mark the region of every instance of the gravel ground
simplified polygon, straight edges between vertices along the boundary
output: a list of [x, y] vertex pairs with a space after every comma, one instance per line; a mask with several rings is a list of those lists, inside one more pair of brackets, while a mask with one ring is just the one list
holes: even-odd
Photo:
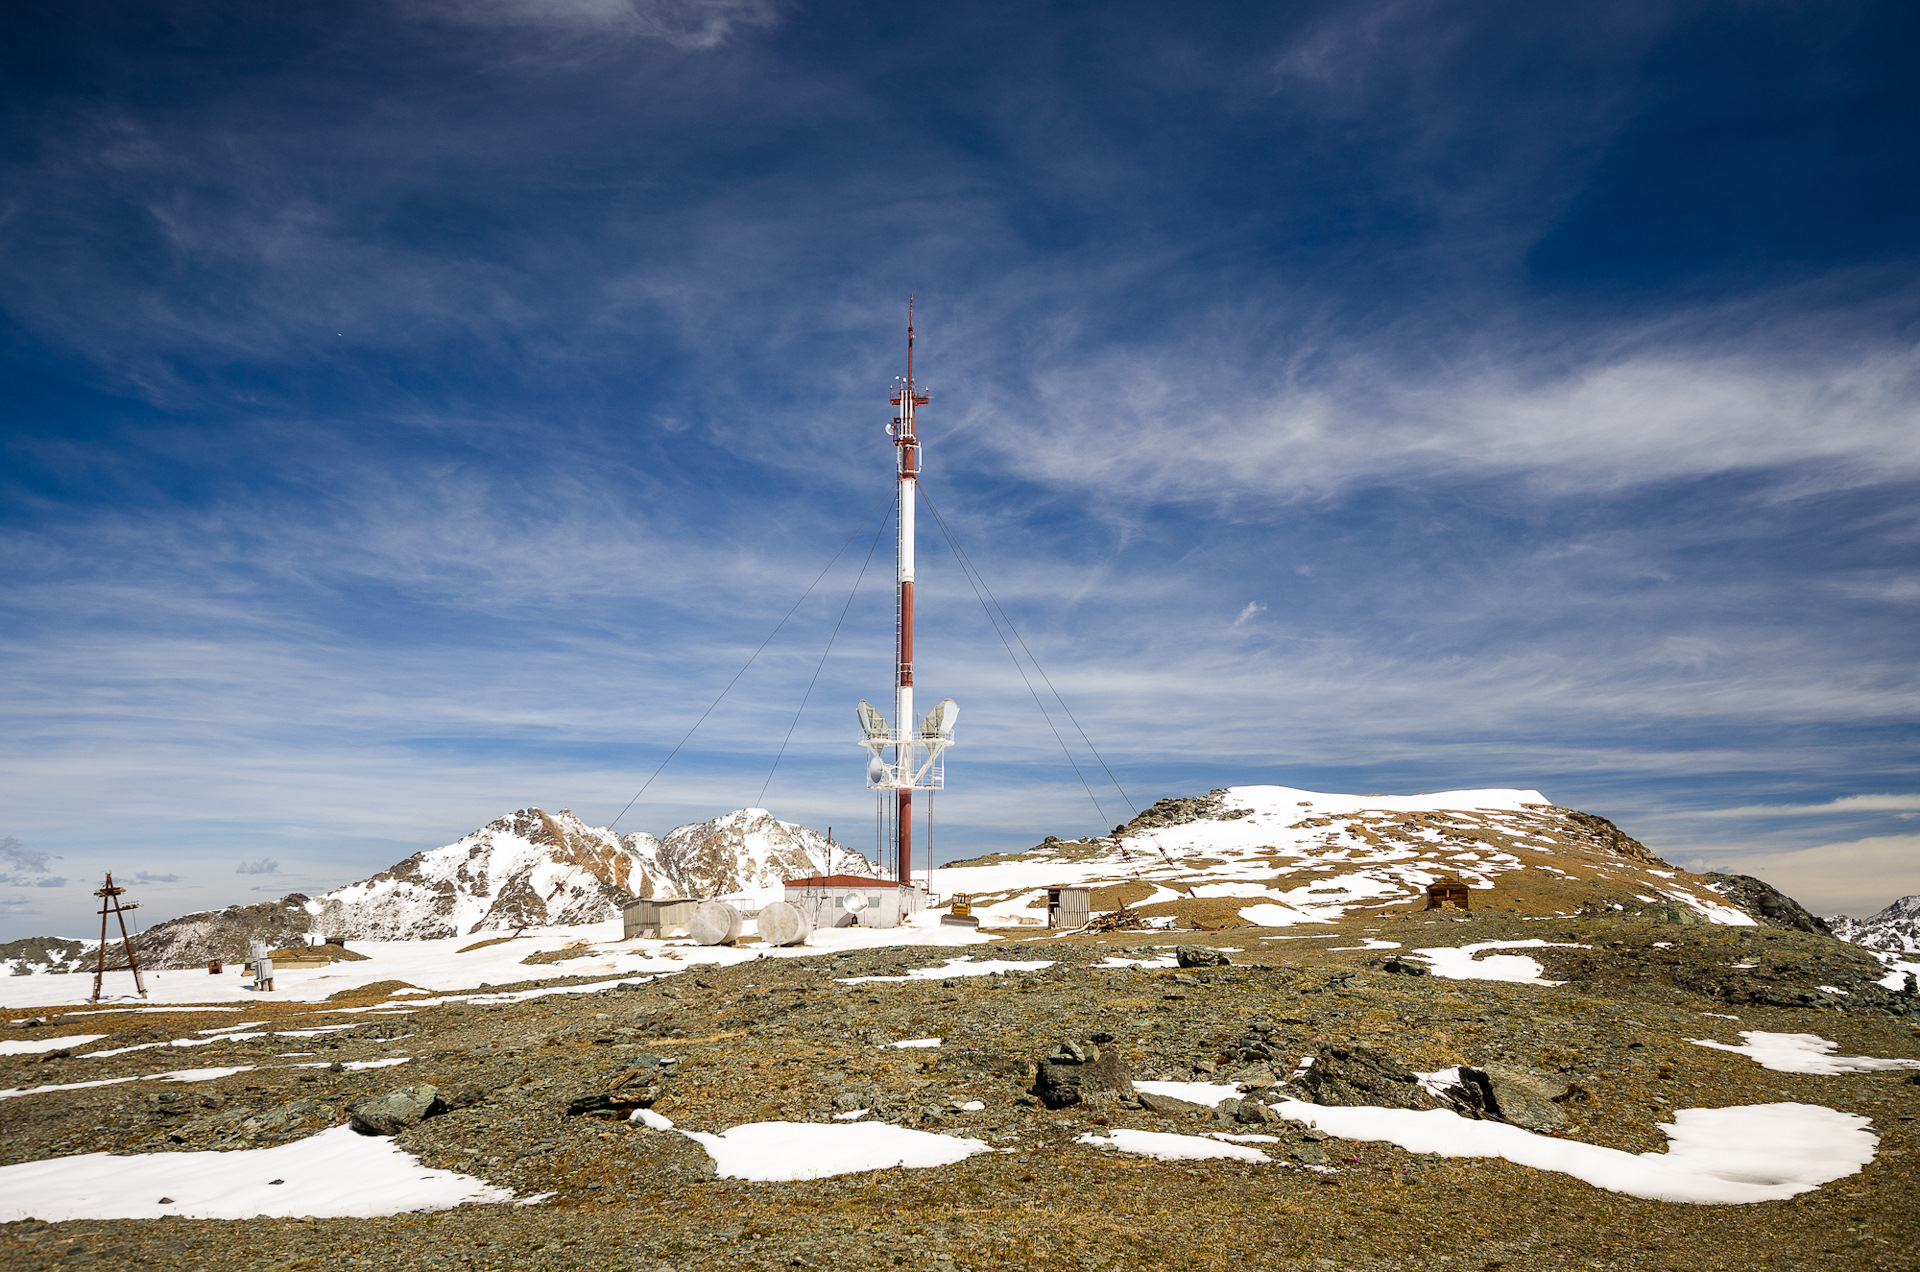
[[[1920, 1029], [1869, 995], [1817, 989], [1859, 987], [1872, 969], [1841, 943], [1797, 932], [1658, 924], [1630, 918], [1533, 921], [1487, 912], [1464, 921], [1420, 915], [1360, 920], [1301, 939], [1302, 929], [1006, 940], [987, 956], [1057, 963], [1038, 973], [846, 986], [837, 979], [941, 965], [957, 952], [912, 947], [704, 969], [628, 989], [546, 997], [491, 1007], [449, 1004], [392, 1016], [332, 1013], [391, 1000], [379, 985], [326, 1004], [269, 1004], [244, 1013], [70, 1013], [31, 1036], [112, 1032], [70, 1054], [0, 1058], [0, 1086], [22, 1087], [247, 1063], [255, 1069], [203, 1084], [139, 1082], [0, 1099], [0, 1165], [92, 1151], [148, 1153], [285, 1144], [342, 1121], [351, 1102], [408, 1084], [433, 1083], [458, 1107], [401, 1132], [397, 1143], [424, 1159], [549, 1201], [362, 1220], [20, 1222], [0, 1227], [0, 1267], [30, 1269], [95, 1262], [184, 1269], [527, 1268], [1076, 1268], [1633, 1269], [1884, 1268], [1920, 1266], [1914, 1152], [1920, 1089], [1906, 1074], [1790, 1075], [1683, 1041], [1749, 1029], [1822, 1034], [1851, 1054], [1920, 1058]], [[1496, 1160], [1430, 1158], [1383, 1145], [1312, 1139], [1290, 1124], [1237, 1127], [1280, 1135], [1271, 1164], [1154, 1162], [1072, 1142], [1103, 1125], [1193, 1133], [1219, 1128], [1203, 1113], [1158, 1114], [1115, 1099], [1051, 1110], [1033, 1099], [1034, 1065], [1057, 1041], [1094, 1038], [1122, 1056], [1135, 1078], [1223, 1080], [1267, 1067], [1284, 1079], [1295, 1057], [1359, 1045], [1418, 1070], [1500, 1062], [1567, 1086], [1560, 1135], [1640, 1153], [1665, 1147], [1658, 1123], [1677, 1108], [1798, 1100], [1870, 1116], [1881, 1148], [1866, 1170], [1789, 1201], [1722, 1207], [1647, 1202]], [[850, 1106], [908, 1126], [972, 1136], [1008, 1150], [947, 1167], [775, 1184], [722, 1180], [694, 1142], [623, 1120], [635, 1100], [698, 1132], [759, 1120], [825, 1121]], [[1563, 987], [1443, 980], [1388, 971], [1395, 950], [1338, 948], [1371, 939], [1413, 948], [1534, 937], [1583, 943], [1592, 949], [1531, 951]], [[245, 1018], [282, 1030], [351, 1025], [309, 1038], [265, 1037], [88, 1059], [91, 1051], [192, 1036]], [[1164, 957], [1175, 940], [1231, 947], [1229, 968], [1131, 970], [1095, 966], [1112, 955]], [[941, 1048], [900, 1051], [885, 1041], [936, 1035]], [[349, 1062], [402, 1057], [405, 1065], [355, 1070]]]

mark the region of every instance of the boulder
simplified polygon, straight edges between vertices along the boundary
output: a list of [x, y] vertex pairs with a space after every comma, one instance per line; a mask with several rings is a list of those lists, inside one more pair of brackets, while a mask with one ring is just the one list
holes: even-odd
[[1062, 1042], [1048, 1052], [1037, 1065], [1036, 1080], [1031, 1092], [1050, 1108], [1063, 1108], [1082, 1103], [1099, 1093], [1130, 1097], [1134, 1094], [1129, 1070], [1118, 1052], [1101, 1048], [1090, 1042]]
[[1535, 1131], [1552, 1131], [1567, 1124], [1566, 1114], [1556, 1100], [1568, 1093], [1568, 1084], [1564, 1079], [1533, 1069], [1499, 1063], [1487, 1063], [1480, 1067], [1491, 1090], [1494, 1106], [1492, 1111], [1504, 1121]]
[[1207, 1106], [1169, 1096], [1145, 1092], [1137, 1092], [1134, 1097], [1145, 1110], [1164, 1115], [1206, 1116], [1211, 1112]]
[[567, 1098], [566, 1116], [584, 1116], [620, 1120], [628, 1118], [635, 1109], [651, 1106], [662, 1094], [659, 1082], [661, 1071], [658, 1066], [641, 1064], [624, 1071], [600, 1078], [572, 1090]]
[[1176, 960], [1179, 966], [1185, 968], [1222, 967], [1230, 965], [1230, 961], [1225, 953], [1211, 947], [1195, 945], [1181, 945], [1175, 950]]
[[355, 1101], [348, 1109], [350, 1124], [360, 1134], [390, 1136], [417, 1124], [438, 1110], [439, 1096], [437, 1088], [429, 1083], [397, 1088], [384, 1094]]
[[1277, 1110], [1255, 1099], [1242, 1099], [1236, 1114], [1236, 1120], [1242, 1124], [1256, 1126], [1282, 1122], [1283, 1119]]
[[1328, 1046], [1307, 1070], [1293, 1084], [1305, 1090], [1314, 1103], [1333, 1106], [1355, 1106], [1366, 1105], [1414, 1109], [1434, 1108], [1438, 1103], [1420, 1086], [1417, 1078], [1409, 1069], [1383, 1054], [1366, 1047]]

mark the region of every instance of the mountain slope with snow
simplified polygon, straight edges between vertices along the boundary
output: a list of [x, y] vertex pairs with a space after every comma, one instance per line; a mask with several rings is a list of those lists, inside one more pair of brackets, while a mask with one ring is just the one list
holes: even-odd
[[1273, 785], [1219, 789], [1203, 797], [1162, 800], [1108, 838], [1046, 842], [1031, 851], [958, 862], [935, 873], [939, 892], [969, 892], [987, 923], [1043, 920], [1047, 885], [1093, 886], [1095, 912], [1129, 904], [1145, 918], [1177, 917], [1182, 926], [1277, 926], [1337, 920], [1348, 913], [1422, 906], [1427, 885], [1448, 876], [1468, 884], [1473, 906], [1536, 914], [1612, 911], [1656, 915], [1677, 921], [1748, 925], [1771, 922], [1704, 877], [1676, 869], [1602, 817], [1553, 805], [1537, 791], [1501, 789], [1452, 791], [1412, 796], [1328, 794]]
[[1920, 893], [1899, 898], [1878, 912], [1864, 919], [1856, 919], [1846, 915], [1829, 916], [1826, 921], [1833, 934], [1841, 939], [1865, 948], [1894, 953], [1920, 953]]
[[326, 893], [314, 901], [315, 928], [331, 936], [381, 940], [434, 938], [533, 925], [587, 924], [617, 917], [626, 901], [653, 896], [730, 897], [754, 906], [778, 897], [784, 878], [826, 871], [868, 869], [867, 860], [800, 825], [781, 822], [762, 809], [740, 810], [709, 821], [677, 827], [662, 840], [643, 832], [624, 835], [588, 826], [570, 811], [527, 808], [498, 819], [451, 844], [417, 854], [372, 877]]

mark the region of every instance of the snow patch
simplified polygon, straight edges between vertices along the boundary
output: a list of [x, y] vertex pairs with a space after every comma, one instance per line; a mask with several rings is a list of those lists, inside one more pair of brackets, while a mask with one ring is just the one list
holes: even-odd
[[1423, 948], [1411, 953], [1427, 960], [1433, 975], [1449, 979], [1498, 981], [1556, 987], [1565, 982], [1546, 980], [1541, 977], [1542, 967], [1535, 959], [1524, 955], [1495, 954], [1484, 957], [1475, 957], [1485, 950], [1529, 948], [1591, 948], [1583, 945], [1551, 942], [1536, 938], [1527, 940], [1485, 942], [1456, 947]]
[[1220, 1159], [1265, 1163], [1272, 1161], [1266, 1154], [1257, 1149], [1204, 1136], [1114, 1128], [1105, 1139], [1092, 1133], [1080, 1135], [1075, 1142], [1144, 1156], [1161, 1161], [1178, 1161]]
[[1872, 1159], [1879, 1139], [1867, 1130], [1870, 1119], [1820, 1106], [1789, 1103], [1677, 1110], [1672, 1123], [1659, 1124], [1671, 1140], [1667, 1152], [1639, 1154], [1535, 1134], [1509, 1124], [1468, 1120], [1447, 1109], [1418, 1111], [1372, 1107], [1318, 1106], [1288, 1099], [1276, 1107], [1287, 1120], [1314, 1126], [1345, 1139], [1392, 1142], [1412, 1152], [1465, 1157], [1500, 1157], [1520, 1165], [1567, 1174], [1600, 1188], [1652, 1200], [1701, 1204], [1744, 1204], [1788, 1198], [1857, 1172]]
[[1816, 1035], [1742, 1030], [1739, 1034], [1747, 1041], [1741, 1046], [1704, 1039], [1686, 1039], [1695, 1045], [1745, 1055], [1772, 1071], [1821, 1075], [1920, 1069], [1920, 1060], [1833, 1055], [1839, 1044]]
[[271, 1148], [126, 1155], [86, 1154], [0, 1167], [0, 1223], [32, 1218], [52, 1222], [80, 1219], [155, 1219], [170, 1215], [204, 1219], [244, 1219], [256, 1216], [375, 1217], [415, 1211], [445, 1209], [472, 1202], [491, 1203], [515, 1201], [512, 1192], [473, 1177], [426, 1167], [387, 1137], [361, 1136], [344, 1124], [299, 1141]]
[[920, 1131], [880, 1122], [854, 1122], [838, 1125], [784, 1122], [762, 1122], [736, 1126], [719, 1134], [681, 1131], [704, 1148], [715, 1163], [717, 1176], [759, 1182], [782, 1182], [901, 1167], [918, 1169], [949, 1165], [992, 1149], [980, 1140]]

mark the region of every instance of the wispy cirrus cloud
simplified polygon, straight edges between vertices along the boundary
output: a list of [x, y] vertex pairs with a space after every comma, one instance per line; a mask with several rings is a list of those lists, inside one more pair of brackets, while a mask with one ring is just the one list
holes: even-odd
[[1683, 815], [1697, 817], [1812, 817], [1888, 813], [1920, 813], [1920, 794], [1865, 794], [1841, 797], [1821, 803], [1750, 804], [1729, 808], [1692, 811]]
[[410, 0], [410, 8], [452, 21], [546, 28], [599, 35], [620, 35], [658, 40], [689, 50], [712, 49], [740, 31], [768, 27], [778, 20], [782, 6], [779, 0], [462, 0], [458, 3], [444, 3], [439, 0]]

